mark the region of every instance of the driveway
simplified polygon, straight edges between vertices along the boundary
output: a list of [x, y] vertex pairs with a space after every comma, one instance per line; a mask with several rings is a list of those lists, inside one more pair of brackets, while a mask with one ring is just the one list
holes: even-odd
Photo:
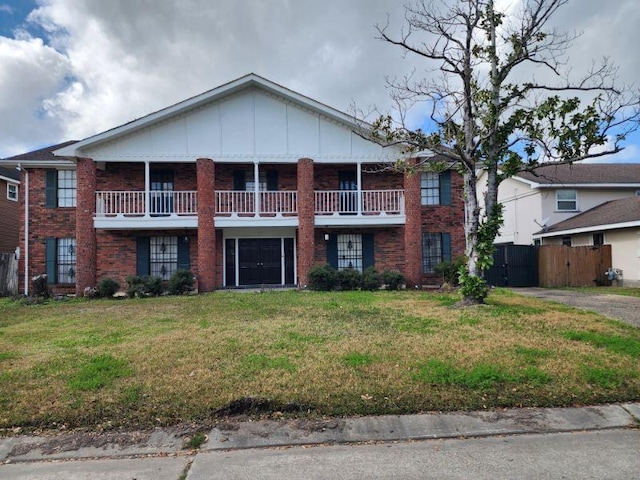
[[588, 292], [578, 292], [570, 290], [535, 288], [514, 288], [513, 291], [520, 294], [535, 297], [546, 300], [562, 303], [576, 308], [595, 312], [612, 319], [619, 320], [640, 328], [640, 298], [613, 294], [599, 294]]

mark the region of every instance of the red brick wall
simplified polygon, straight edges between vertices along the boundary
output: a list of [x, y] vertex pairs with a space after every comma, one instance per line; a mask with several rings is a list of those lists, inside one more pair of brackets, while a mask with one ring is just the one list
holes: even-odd
[[216, 264], [216, 237], [214, 216], [215, 212], [215, 166], [213, 160], [202, 158], [197, 160], [198, 219], [198, 229], [197, 254], [198, 258], [197, 262], [199, 275], [198, 284], [199, 291], [206, 292], [213, 291], [216, 286], [216, 273], [222, 266]]
[[80, 157], [77, 161], [77, 191], [76, 224], [76, 295], [82, 295], [85, 288], [96, 286], [96, 235], [93, 223], [93, 217], [96, 210], [96, 166], [93, 160]]
[[[98, 169], [96, 173], [97, 185], [96, 190], [101, 191], [105, 190], [124, 191], [143, 191], [145, 188], [145, 169], [143, 163], [133, 163], [115, 162], [113, 163], [105, 163], [104, 169]], [[164, 164], [152, 163], [150, 166], [150, 172], [159, 171], [172, 171], [174, 175], [174, 190], [179, 191], [193, 191], [197, 190], [197, 183], [196, 166], [192, 163], [176, 163]]]
[[[59, 208], [45, 208], [45, 169], [28, 169], [29, 181], [29, 269], [28, 273], [29, 291], [32, 292], [31, 277], [46, 273], [45, 254], [45, 238], [75, 238], [76, 208], [69, 207]], [[19, 274], [20, 292], [24, 292], [24, 261], [25, 257], [24, 240], [24, 188], [20, 188], [20, 236], [21, 256], [19, 264]], [[53, 285], [51, 289], [54, 294], [75, 293], [75, 285]], [[22, 177], [24, 186], [24, 173]]]
[[311, 159], [303, 158], [298, 161], [297, 175], [298, 193], [298, 217], [297, 262], [298, 285], [302, 286], [308, 284], [308, 275], [313, 265], [314, 261], [315, 240], [314, 237], [314, 194], [313, 189], [315, 165]]

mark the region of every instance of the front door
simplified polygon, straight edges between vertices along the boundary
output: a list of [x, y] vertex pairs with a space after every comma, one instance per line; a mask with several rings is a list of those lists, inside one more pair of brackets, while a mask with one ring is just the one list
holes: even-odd
[[282, 239], [278, 238], [259, 238], [257, 239], [238, 239], [238, 248], [239, 284], [243, 285], [282, 284], [282, 253], [281, 246]]

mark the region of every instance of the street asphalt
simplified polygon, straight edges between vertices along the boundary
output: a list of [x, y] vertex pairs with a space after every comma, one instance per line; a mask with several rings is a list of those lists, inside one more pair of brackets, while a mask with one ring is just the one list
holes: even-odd
[[640, 478], [640, 402], [587, 407], [551, 409], [535, 408], [472, 412], [308, 420], [270, 420], [220, 423], [206, 433], [206, 441], [196, 450], [185, 448], [194, 431], [161, 429], [146, 432], [90, 433], [66, 433], [50, 436], [16, 435], [0, 439], [0, 479], [61, 479], [198, 480], [216, 478], [403, 478], [407, 479], [430, 478], [602, 478], [621, 479]]

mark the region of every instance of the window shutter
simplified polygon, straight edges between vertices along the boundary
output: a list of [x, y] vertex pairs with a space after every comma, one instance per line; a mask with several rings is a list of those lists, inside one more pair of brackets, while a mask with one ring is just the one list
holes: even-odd
[[374, 266], [375, 262], [374, 241], [374, 233], [369, 233], [367, 234], [362, 234], [363, 263], [363, 270], [369, 267]]
[[246, 188], [246, 174], [244, 170], [233, 170], [233, 187], [234, 191], [244, 191]]
[[278, 171], [276, 170], [267, 170], [266, 172], [267, 188], [268, 191], [278, 191]]
[[136, 274], [139, 276], [146, 276], [150, 274], [150, 241], [149, 237], [144, 237], [140, 236], [142, 237], [137, 237], [137, 260], [136, 264], [137, 270]]
[[441, 173], [439, 177], [440, 183], [440, 205], [445, 205], [450, 206], [452, 202], [451, 201], [451, 188], [452, 190], [451, 181], [451, 172], [452, 171], [448, 170]]
[[45, 170], [45, 206], [48, 208], [57, 208], [57, 170]]
[[47, 276], [47, 284], [53, 284], [57, 283], [56, 272], [56, 264], [57, 242], [55, 238], [45, 238], [45, 272]]
[[184, 235], [179, 235], [177, 238], [177, 270], [190, 270], [190, 249], [189, 238]]
[[442, 262], [449, 262], [452, 260], [451, 255], [451, 237], [450, 233], [446, 232], [442, 234]]
[[338, 256], [337, 239], [337, 235], [329, 235], [329, 240], [326, 242], [327, 246], [327, 263], [334, 268], [338, 269]]

